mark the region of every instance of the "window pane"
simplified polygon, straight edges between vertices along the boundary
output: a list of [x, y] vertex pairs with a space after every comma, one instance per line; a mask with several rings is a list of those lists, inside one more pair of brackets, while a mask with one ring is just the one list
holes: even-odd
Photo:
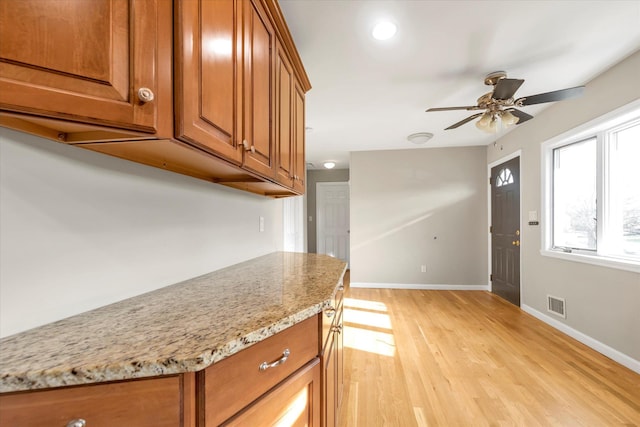
[[610, 239], [609, 250], [614, 254], [629, 256], [640, 256], [640, 122], [635, 125], [619, 131], [612, 134], [610, 149], [609, 188], [609, 212], [607, 238]]
[[553, 173], [553, 246], [592, 250], [596, 250], [596, 139], [592, 138], [587, 140], [558, 148], [553, 151], [554, 168]]

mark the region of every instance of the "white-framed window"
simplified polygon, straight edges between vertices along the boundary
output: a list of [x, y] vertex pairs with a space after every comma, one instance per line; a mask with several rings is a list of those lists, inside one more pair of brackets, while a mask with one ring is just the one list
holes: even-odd
[[640, 99], [630, 104], [543, 143], [542, 148], [542, 168], [543, 240], [542, 255], [640, 272]]

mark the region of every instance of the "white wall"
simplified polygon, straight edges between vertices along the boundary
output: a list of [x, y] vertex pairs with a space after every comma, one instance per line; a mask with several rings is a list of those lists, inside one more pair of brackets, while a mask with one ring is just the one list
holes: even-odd
[[[282, 201], [262, 197], [176, 174], [0, 128], [0, 336], [5, 336], [183, 280], [277, 250], [283, 247]], [[265, 232], [259, 233], [259, 216], [265, 217]]]
[[[488, 281], [486, 232], [487, 218], [486, 179], [485, 181], [486, 158], [485, 147], [466, 147], [462, 148], [428, 148], [424, 149], [363, 152], [352, 152], [350, 164], [351, 199], [351, 284], [431, 285], [472, 286], [486, 286]], [[421, 272], [421, 265], [427, 265], [427, 272]]]
[[640, 97], [640, 51], [586, 85], [585, 95], [579, 99], [564, 101], [553, 105], [499, 140], [495, 146], [487, 146], [487, 164], [518, 150], [522, 150], [521, 163], [522, 187], [521, 195], [522, 211], [521, 259], [522, 271], [522, 301], [523, 307], [546, 315], [546, 294], [566, 299], [567, 320], [553, 317], [555, 321], [610, 348], [615, 351], [634, 359], [626, 366], [640, 366], [640, 274], [636, 273], [541, 256], [541, 226], [526, 226], [528, 211], [541, 211], [541, 143], [630, 102]]

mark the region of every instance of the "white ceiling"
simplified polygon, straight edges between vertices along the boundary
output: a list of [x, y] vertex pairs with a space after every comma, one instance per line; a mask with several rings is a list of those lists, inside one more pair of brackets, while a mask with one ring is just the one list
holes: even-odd
[[[328, 159], [337, 162], [337, 168], [347, 168], [351, 151], [453, 146], [487, 145], [497, 138], [477, 129], [472, 122], [454, 130], [442, 130], [473, 113], [467, 111], [425, 112], [426, 108], [475, 105], [477, 98], [491, 89], [483, 84], [484, 76], [492, 71], [506, 70], [509, 77], [526, 79], [516, 97], [582, 85], [614, 64], [640, 48], [640, 0], [622, 1], [516, 1], [461, 1], [279, 0], [280, 4], [313, 87], [307, 95], [306, 126], [313, 129], [307, 131], [307, 160], [317, 169]], [[371, 37], [372, 26], [382, 18], [395, 22], [399, 30], [393, 39], [380, 42]], [[422, 147], [405, 140], [410, 134], [423, 131], [434, 133], [434, 138]], [[521, 108], [533, 116], [550, 104]]]

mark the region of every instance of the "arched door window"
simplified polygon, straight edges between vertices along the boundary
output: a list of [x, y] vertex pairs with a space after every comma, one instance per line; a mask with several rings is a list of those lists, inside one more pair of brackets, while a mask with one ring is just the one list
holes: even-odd
[[496, 183], [496, 187], [500, 187], [506, 185], [511, 184], [515, 181], [514, 180], [512, 173], [509, 168], [505, 168], [501, 170], [500, 170], [497, 176]]

